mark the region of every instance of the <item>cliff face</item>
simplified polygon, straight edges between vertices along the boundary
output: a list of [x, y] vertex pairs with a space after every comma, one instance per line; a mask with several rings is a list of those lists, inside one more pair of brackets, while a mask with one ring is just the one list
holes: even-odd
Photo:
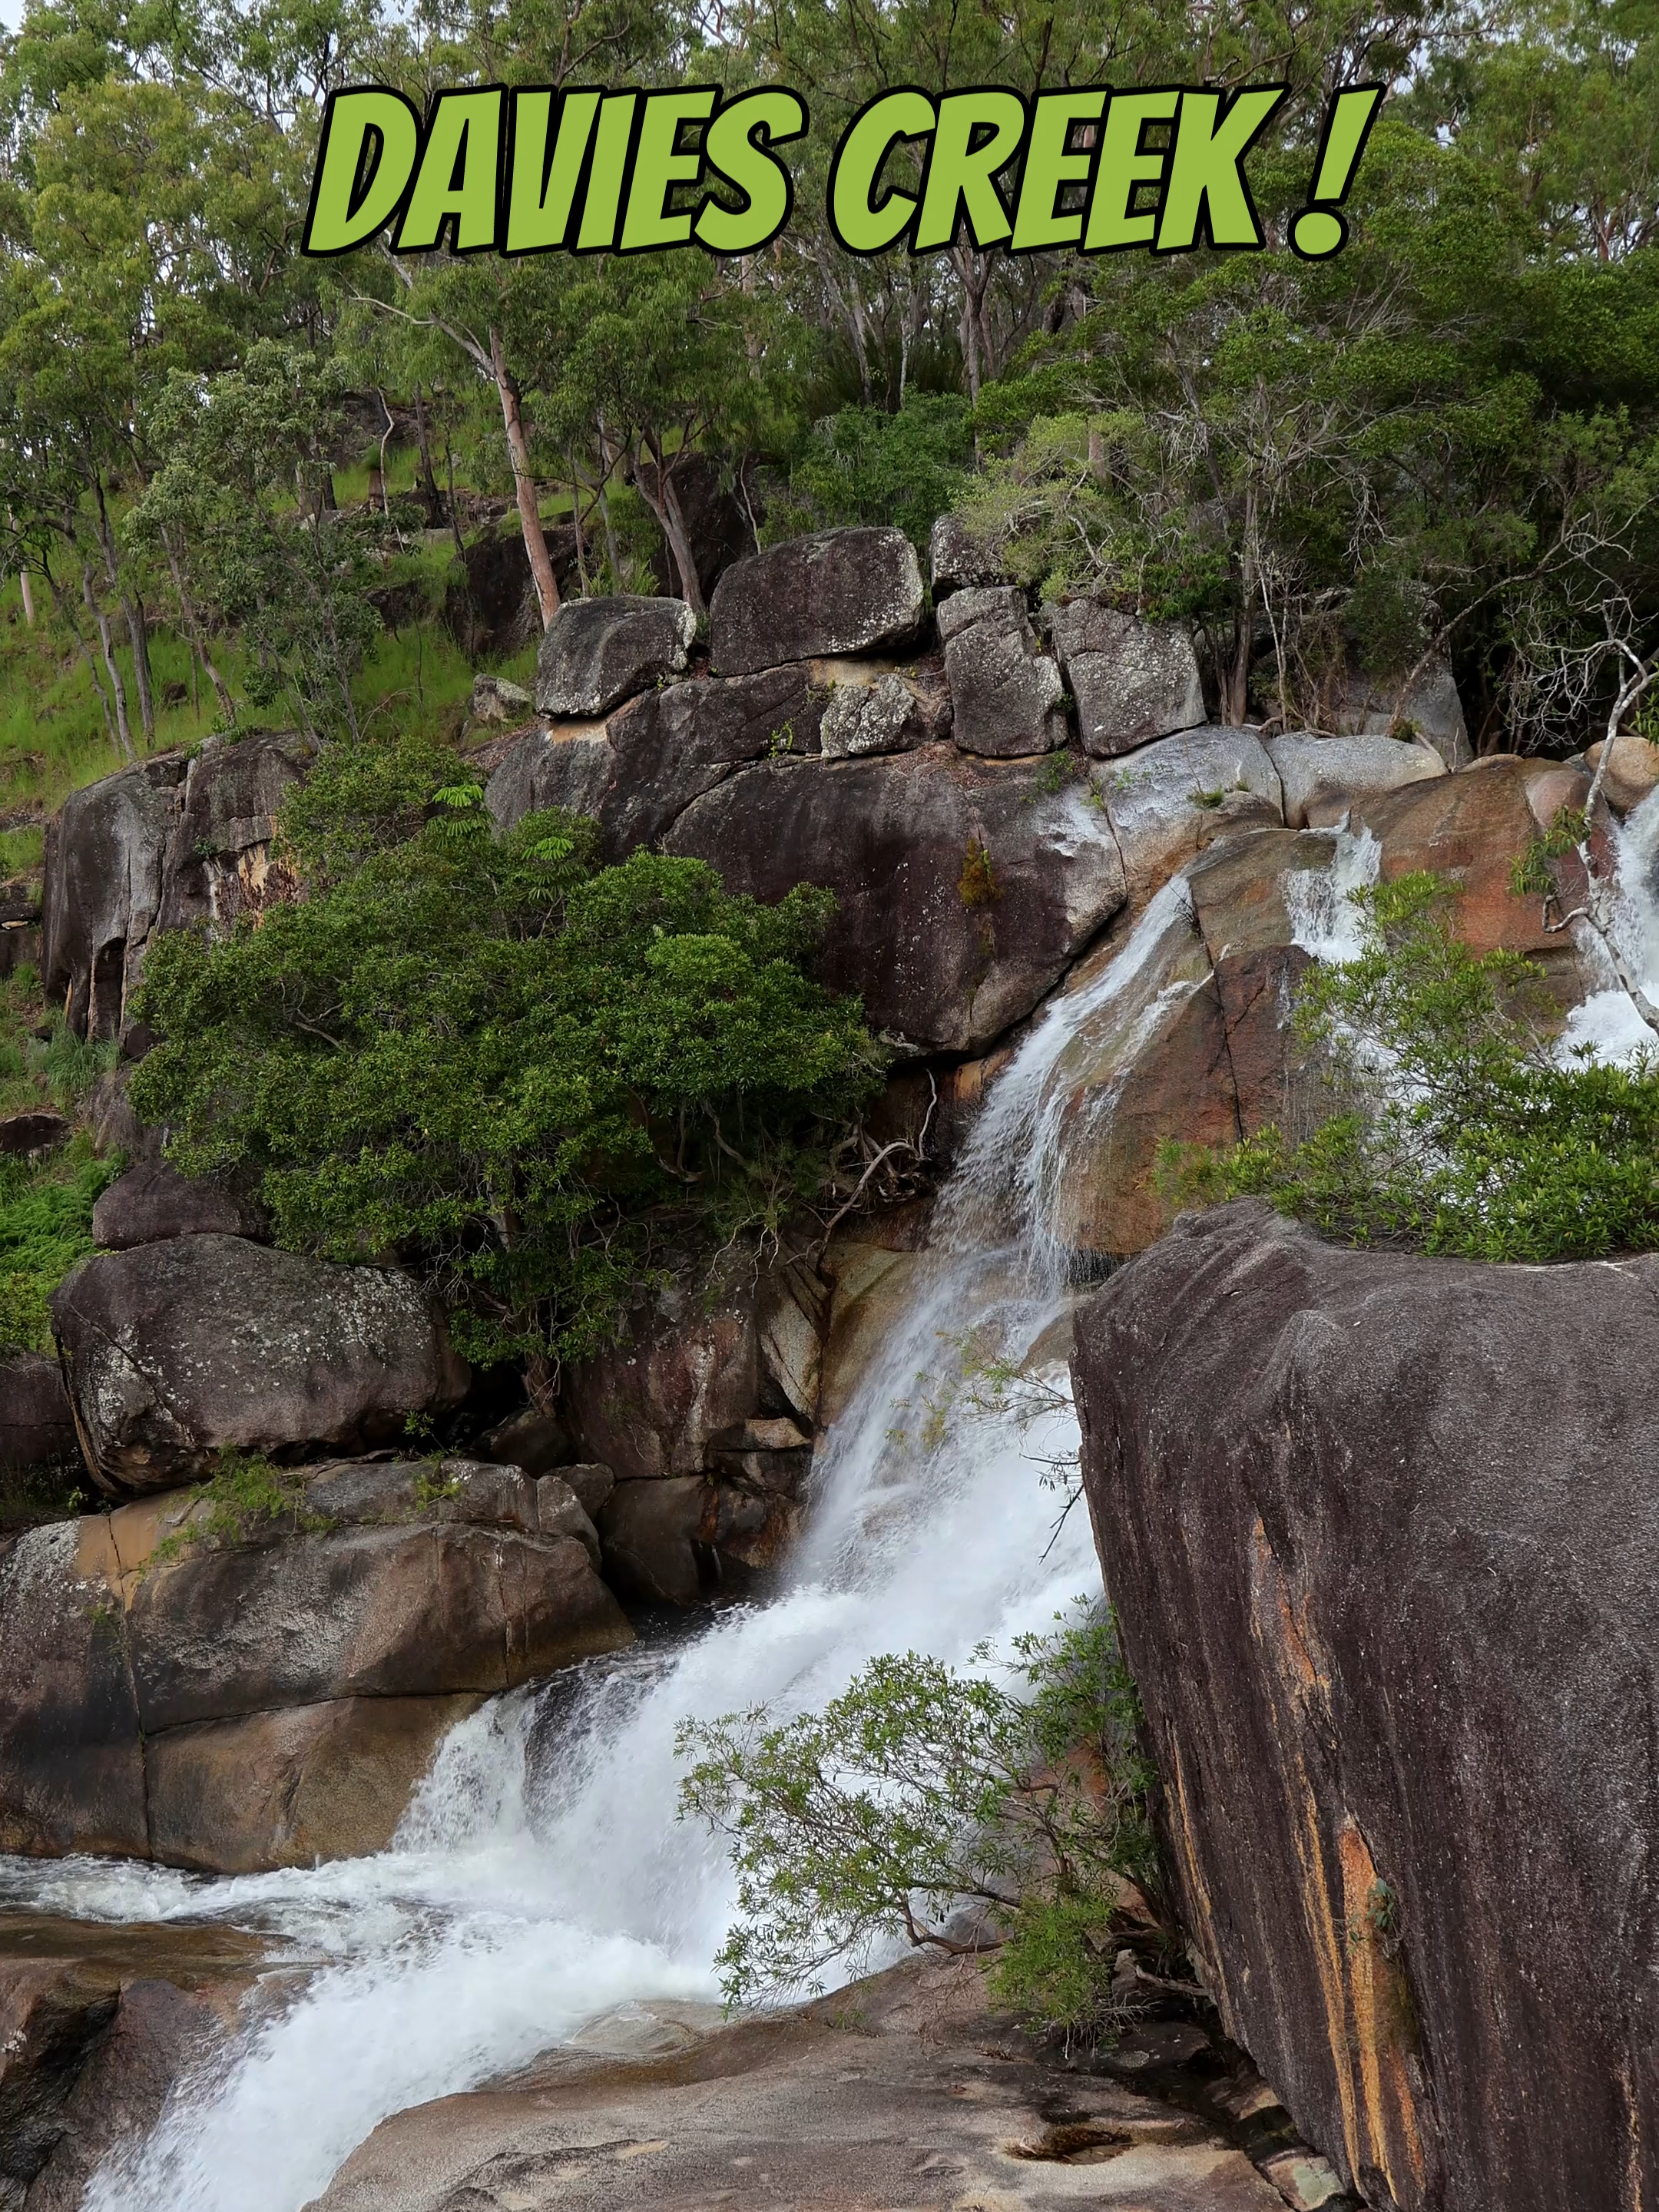
[[1249, 1204], [1193, 1218], [1115, 1276], [1081, 1315], [1075, 1359], [1089, 1504], [1158, 1765], [1185, 1921], [1226, 2025], [1280, 2089], [1300, 2125], [1373, 2207], [1435, 2212], [1572, 2212], [1659, 2204], [1654, 1994], [1659, 1916], [1650, 1848], [1659, 1816], [1653, 1623], [1659, 1540], [1651, 1472], [1659, 1460], [1659, 1261], [1504, 1268], [1333, 1249]]

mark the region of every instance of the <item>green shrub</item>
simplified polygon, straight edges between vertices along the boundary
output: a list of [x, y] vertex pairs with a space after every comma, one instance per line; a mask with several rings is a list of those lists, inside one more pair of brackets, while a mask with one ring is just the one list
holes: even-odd
[[1308, 1139], [1294, 1143], [1275, 1126], [1220, 1153], [1165, 1144], [1159, 1158], [1159, 1187], [1172, 1201], [1206, 1204], [1257, 1194], [1327, 1234], [1358, 1243], [1382, 1242], [1484, 1260], [1534, 1261], [1597, 1257], [1659, 1245], [1659, 1054], [1627, 1067], [1600, 1064], [1582, 1050], [1562, 1060], [1553, 1046], [1559, 1019], [1535, 963], [1502, 950], [1478, 956], [1455, 936], [1447, 920], [1448, 885], [1416, 874], [1353, 894], [1364, 918], [1363, 950], [1354, 961], [1310, 968], [1297, 998], [1293, 1027], [1310, 1064], [1322, 1071], [1331, 1113]]
[[958, 396], [912, 393], [896, 414], [877, 407], [847, 407], [816, 423], [791, 472], [788, 500], [769, 520], [767, 536], [773, 542], [804, 532], [849, 525], [896, 525], [925, 550], [934, 520], [950, 507], [967, 481], [973, 458], [972, 417], [967, 401]]
[[1156, 1856], [1146, 1804], [1150, 1776], [1135, 1747], [1138, 1711], [1109, 1619], [1018, 1640], [1012, 1666], [969, 1675], [915, 1653], [876, 1658], [823, 1711], [775, 1723], [763, 1709], [682, 1728], [682, 1815], [699, 1817], [726, 1838], [738, 1877], [738, 1917], [718, 1958], [730, 2003], [818, 1987], [823, 1971], [840, 1961], [857, 1970], [879, 1940], [896, 1937], [950, 1952], [979, 1949], [980, 1939], [952, 1936], [951, 1920], [962, 1907], [981, 1907], [992, 1923], [991, 1994], [1033, 2025], [1095, 2042], [1112, 2033], [1112, 1929], [1121, 1880], [1152, 1885]]
[[118, 1164], [93, 1158], [89, 1141], [82, 1136], [46, 1162], [33, 1164], [16, 1159], [0, 1162], [0, 1347], [50, 1352], [53, 1350], [46, 1301], [70, 1269], [92, 1252], [91, 1216], [97, 1198], [119, 1171]]
[[638, 853], [621, 867], [595, 866], [593, 825], [556, 813], [535, 814], [501, 837], [452, 754], [410, 738], [392, 745], [335, 744], [283, 809], [283, 837], [307, 893], [217, 944], [180, 932], [151, 945], [137, 1010], [161, 1039], [134, 1076], [134, 1108], [175, 1130], [174, 1157], [190, 1172], [246, 1171], [257, 1181], [283, 1244], [341, 1261], [394, 1255], [421, 1266], [453, 1304], [459, 1348], [478, 1362], [522, 1356], [549, 1369], [608, 1340], [642, 1280], [690, 1252], [777, 1231], [827, 1186], [832, 1146], [879, 1079], [878, 1054], [854, 1001], [833, 1000], [805, 972], [833, 902], [804, 887], [773, 907], [729, 896], [702, 862]]

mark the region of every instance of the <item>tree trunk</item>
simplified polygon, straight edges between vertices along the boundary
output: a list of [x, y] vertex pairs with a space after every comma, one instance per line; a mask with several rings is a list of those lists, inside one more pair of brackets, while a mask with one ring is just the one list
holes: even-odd
[[23, 611], [27, 626], [31, 628], [34, 625], [35, 613], [29, 569], [23, 568], [19, 572], [20, 588]]
[[82, 599], [92, 616], [99, 637], [113, 700], [117, 744], [123, 761], [129, 763], [136, 760], [137, 753], [131, 732], [125, 687], [114, 653], [112, 632], [107, 616], [97, 600], [91, 586], [89, 566], [82, 564]]
[[[124, 589], [101, 477], [94, 477], [99, 531], [107, 584], [120, 605], [126, 623], [134, 665], [134, 679], [138, 696], [143, 733], [147, 743], [153, 741], [155, 732], [155, 711], [147, 644], [147, 634], [142, 602]], [[125, 693], [117, 698], [118, 716], [125, 721]], [[100, 637], [104, 637], [107, 623], [100, 611]], [[106, 658], [112, 649], [106, 641]]]
[[658, 447], [653, 446], [651, 454], [655, 495], [647, 490], [646, 472], [635, 468], [635, 481], [645, 494], [667, 541], [680, 580], [681, 595], [700, 618], [707, 611], [686, 528], [670, 471]]
[[442, 501], [433, 467], [422, 387], [417, 381], [414, 390], [417, 442], [421, 469], [421, 489], [427, 510], [428, 526], [435, 530], [442, 526]]
[[94, 657], [74, 618], [71, 607], [58, 586], [47, 563], [43, 570], [54, 605], [73, 636], [99, 700], [107, 732], [112, 744], [118, 743], [116, 727], [108, 696]]
[[165, 528], [161, 534], [179, 606], [181, 622], [203, 672], [206, 674], [220, 705], [227, 730], [234, 728], [236, 718], [234, 706], [228, 690], [208, 650], [203, 628], [186, 586], [175, 550]]
[[517, 386], [507, 368], [499, 331], [492, 325], [489, 333], [490, 362], [501, 405], [507, 441], [514, 471], [517, 502], [524, 539], [537, 591], [544, 628], [549, 624], [560, 605], [559, 593], [537, 504]]

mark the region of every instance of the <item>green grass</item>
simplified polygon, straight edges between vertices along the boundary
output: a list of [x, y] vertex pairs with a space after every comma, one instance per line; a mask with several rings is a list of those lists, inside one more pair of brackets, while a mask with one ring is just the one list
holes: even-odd
[[94, 1201], [119, 1172], [119, 1161], [98, 1161], [93, 1155], [90, 1137], [83, 1133], [41, 1163], [8, 1160], [0, 1164], [0, 1347], [50, 1352], [53, 1350], [46, 1300], [72, 1267], [92, 1253], [91, 1219]]

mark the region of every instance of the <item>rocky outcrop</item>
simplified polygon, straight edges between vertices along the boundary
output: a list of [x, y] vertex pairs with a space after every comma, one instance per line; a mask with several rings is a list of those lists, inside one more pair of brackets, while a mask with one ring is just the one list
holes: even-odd
[[272, 1512], [232, 1508], [224, 1525], [193, 1491], [26, 1533], [0, 1565], [0, 1674], [28, 1687], [0, 1711], [0, 1848], [28, 1852], [113, 1851], [236, 1872], [383, 1849], [444, 1733], [482, 1698], [631, 1640], [622, 1611], [596, 1571], [592, 1530], [575, 1520], [568, 1486], [482, 1462], [374, 1462], [331, 1466], [295, 1479]]
[[270, 854], [275, 811], [287, 788], [306, 771], [311, 748], [290, 732], [210, 739], [192, 759], [181, 752], [158, 756], [72, 793], [47, 829], [43, 895], [41, 979], [46, 1001], [63, 1005], [70, 1027], [79, 1035], [106, 1039], [122, 1034], [151, 930], [200, 922], [220, 927], [292, 893], [292, 882]]
[[289, 1461], [387, 1443], [404, 1435], [409, 1419], [442, 1414], [461, 1398], [467, 1370], [450, 1347], [436, 1304], [408, 1277], [374, 1268], [333, 1267], [226, 1235], [185, 1236], [85, 1261], [52, 1297], [52, 1316], [89, 1469], [99, 1486], [115, 1497], [163, 1490], [211, 1471], [221, 1451], [235, 1448]]
[[936, 605], [957, 590], [1000, 585], [1007, 581], [998, 544], [970, 529], [959, 516], [949, 512], [935, 520], [930, 536], [929, 568], [932, 594]]
[[1041, 652], [1027, 614], [1024, 594], [1013, 586], [962, 589], [949, 599], [938, 614], [952, 702], [952, 732], [957, 746], [969, 752], [995, 757], [1011, 757], [1047, 752], [1066, 742], [1061, 677], [1054, 659]]
[[[1659, 746], [1632, 732], [1621, 732], [1613, 742], [1613, 757], [1602, 785], [1608, 804], [1621, 812], [1628, 812], [1640, 804], [1659, 784]], [[1605, 747], [1603, 742], [1590, 745], [1585, 755], [1585, 764], [1593, 773], [1598, 769]]]
[[685, 671], [696, 619], [683, 599], [620, 595], [570, 600], [560, 607], [546, 627], [538, 649], [535, 699], [541, 713], [561, 717], [592, 717], [604, 714], [627, 699]]
[[1443, 657], [1431, 657], [1425, 665], [1406, 673], [1381, 677], [1350, 672], [1337, 684], [1328, 726], [1340, 734], [1390, 735], [1399, 738], [1417, 738], [1437, 753], [1449, 770], [1467, 766], [1473, 757], [1464, 714], [1450, 663]]
[[1207, 845], [1246, 829], [1279, 825], [1283, 818], [1280, 776], [1267, 748], [1254, 731], [1224, 727], [1194, 728], [1141, 747], [1132, 755], [1093, 772], [1093, 781], [1121, 850], [1131, 901], [1140, 904]]
[[1438, 753], [1426, 746], [1382, 735], [1323, 738], [1302, 732], [1290, 732], [1267, 739], [1267, 747], [1283, 787], [1285, 823], [1295, 828], [1326, 826], [1343, 819], [1358, 802], [1375, 799], [1407, 784], [1443, 775], [1448, 771]]
[[1146, 742], [1204, 722], [1202, 685], [1190, 635], [1177, 623], [1150, 623], [1100, 600], [1085, 599], [1056, 603], [1048, 611], [1056, 655], [1075, 701], [1079, 734], [1085, 750], [1097, 757], [1113, 757]]
[[606, 858], [618, 860], [640, 846], [656, 844], [693, 800], [715, 787], [737, 766], [775, 756], [799, 757], [817, 752], [819, 726], [830, 694], [802, 664], [729, 680], [695, 680], [647, 691], [603, 720], [528, 732], [507, 751], [486, 785], [486, 803], [497, 824], [508, 828], [534, 809], [559, 806], [590, 816], [599, 823]]
[[890, 527], [842, 529], [786, 542], [732, 565], [721, 577], [710, 606], [712, 659], [718, 674], [730, 678], [815, 657], [887, 653], [906, 647], [917, 637], [927, 600], [915, 553], [902, 531]]
[[974, 1052], [1030, 1012], [1125, 898], [1122, 867], [1109, 825], [1073, 787], [1054, 787], [1041, 765], [975, 763], [948, 746], [935, 745], [891, 757], [820, 764], [770, 762], [739, 770], [686, 810], [666, 840], [667, 849], [708, 860], [732, 890], [774, 902], [800, 881], [830, 888], [839, 902], [819, 969], [832, 989], [860, 993], [871, 1023], [929, 1051]]
[[1646, 2150], [1659, 2119], [1653, 2014], [1656, 1911], [1649, 1841], [1659, 1815], [1650, 1722], [1656, 1692], [1650, 1625], [1659, 1542], [1648, 1474], [1659, 1451], [1659, 1409], [1647, 1380], [1659, 1350], [1659, 1261], [1522, 1268], [1334, 1249], [1253, 1205], [1196, 1218], [1112, 1279], [1080, 1317], [1076, 1358], [1086, 1482], [1099, 1547], [1165, 1789], [1166, 1825], [1186, 1926], [1226, 2027], [1278, 2085], [1304, 2130], [1371, 2205], [1414, 2212], [1560, 2212], [1652, 2199]]
[[185, 1176], [163, 1160], [135, 1166], [107, 1187], [94, 1206], [92, 1222], [93, 1242], [102, 1250], [120, 1250], [181, 1236], [218, 1234], [259, 1239], [264, 1228], [258, 1208], [219, 1182]]

